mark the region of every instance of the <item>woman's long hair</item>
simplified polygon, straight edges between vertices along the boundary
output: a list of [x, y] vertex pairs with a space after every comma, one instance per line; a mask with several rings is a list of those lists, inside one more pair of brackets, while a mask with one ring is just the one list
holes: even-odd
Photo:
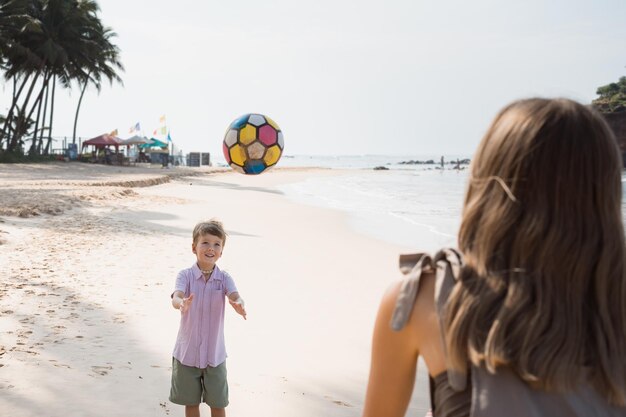
[[616, 140], [606, 123], [595, 111], [571, 100], [528, 99], [512, 103], [501, 111], [484, 137], [472, 162], [458, 242], [465, 261], [461, 276], [450, 297], [444, 321], [446, 329], [445, 341], [453, 368], [466, 369], [469, 363], [483, 365], [493, 373], [500, 366], [508, 366], [532, 385], [553, 391], [569, 390], [585, 379], [612, 403], [626, 405], [626, 254], [624, 228], [621, 211], [622, 187], [621, 181], [622, 163]]

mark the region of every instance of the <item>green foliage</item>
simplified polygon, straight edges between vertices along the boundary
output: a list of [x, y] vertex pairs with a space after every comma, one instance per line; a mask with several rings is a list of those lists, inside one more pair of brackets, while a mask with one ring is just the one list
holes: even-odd
[[618, 82], [599, 87], [596, 93], [599, 97], [592, 102], [602, 113], [612, 113], [626, 111], [626, 76], [621, 76]]
[[15, 150], [10, 152], [0, 149], [0, 163], [21, 163], [48, 162], [53, 161], [57, 159], [55, 155], [24, 155], [20, 150]]
[[117, 35], [102, 23], [98, 15], [99, 7], [96, 0], [0, 0], [0, 70], [6, 81], [13, 83], [13, 98], [11, 106], [0, 125], [0, 149], [15, 151], [25, 145], [23, 138], [27, 136], [34, 120], [34, 129], [38, 132], [47, 129], [47, 145], [43, 146], [43, 135], [32, 139], [31, 153], [47, 153], [50, 146], [54, 105], [55, 88], [57, 81], [62, 88], [78, 86], [83, 90], [89, 84], [95, 86], [99, 92], [103, 81], [121, 82], [118, 72], [123, 71], [118, 48], [111, 40]]

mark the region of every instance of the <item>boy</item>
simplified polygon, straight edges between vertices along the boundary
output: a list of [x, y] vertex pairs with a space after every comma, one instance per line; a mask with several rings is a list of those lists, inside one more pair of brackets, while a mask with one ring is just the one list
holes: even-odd
[[238, 292], [231, 276], [217, 267], [216, 262], [221, 256], [227, 236], [220, 221], [211, 220], [196, 225], [193, 231], [192, 251], [198, 260], [189, 268], [179, 272], [172, 297], [172, 306], [181, 312], [180, 326], [173, 354], [172, 381], [169, 401], [185, 406], [185, 417], [200, 417], [199, 407], [202, 400], [211, 407], [211, 417], [225, 417], [225, 408], [228, 404], [228, 390], [225, 361], [226, 357], [223, 328], [224, 324], [225, 295], [237, 313], [246, 318], [244, 303]]

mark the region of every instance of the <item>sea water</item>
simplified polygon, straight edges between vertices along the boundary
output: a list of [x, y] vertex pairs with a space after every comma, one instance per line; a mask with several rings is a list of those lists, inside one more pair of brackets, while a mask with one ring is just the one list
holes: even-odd
[[[416, 156], [410, 157], [369, 155], [368, 156], [295, 156], [281, 160], [280, 166], [310, 166], [342, 169], [342, 174], [337, 176], [312, 177], [302, 182], [283, 185], [279, 188], [290, 198], [308, 204], [341, 210], [347, 213], [350, 224], [359, 232], [404, 247], [408, 250], [431, 252], [445, 246], [456, 246], [456, 237], [460, 223], [462, 205], [468, 176], [468, 165], [458, 166], [450, 161], [463, 160], [463, 156], [445, 157], [443, 169], [440, 164], [441, 156]], [[436, 161], [430, 164], [405, 164], [406, 161], [429, 161]], [[626, 224], [626, 195], [622, 203], [622, 214]], [[622, 184], [626, 187], [626, 173], [622, 177]], [[373, 167], [384, 167], [388, 170], [374, 170]]]

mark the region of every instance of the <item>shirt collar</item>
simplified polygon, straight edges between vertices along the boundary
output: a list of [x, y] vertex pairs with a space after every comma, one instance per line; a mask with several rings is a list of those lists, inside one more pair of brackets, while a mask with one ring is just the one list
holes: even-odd
[[[192, 270], [195, 278], [200, 279], [204, 277], [199, 267], [195, 261], [192, 266]], [[222, 275], [220, 270], [218, 266], [216, 265], [215, 265], [213, 273], [211, 275], [210, 279], [215, 280], [222, 280]]]

